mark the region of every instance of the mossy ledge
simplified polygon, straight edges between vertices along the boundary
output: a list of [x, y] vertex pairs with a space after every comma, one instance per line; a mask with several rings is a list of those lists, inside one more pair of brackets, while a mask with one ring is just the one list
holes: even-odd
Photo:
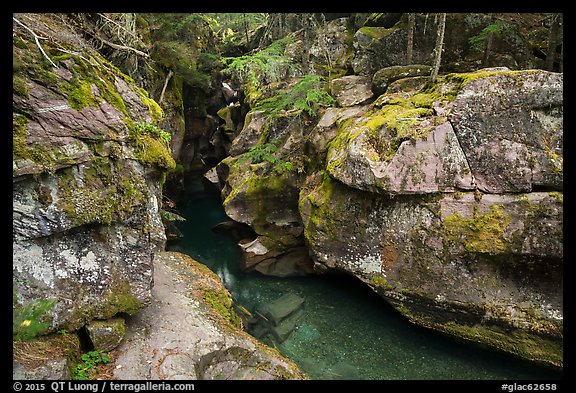
[[[71, 130], [69, 136], [78, 140], [63, 146], [55, 145], [52, 141], [31, 143], [29, 139], [28, 127], [31, 122], [42, 122], [41, 114], [28, 110], [24, 104], [21, 109], [15, 106], [13, 118], [13, 150], [14, 160], [33, 166], [25, 172], [45, 172], [52, 173], [58, 169], [76, 164], [80, 155], [94, 154], [95, 146], [103, 141], [116, 141], [118, 145], [117, 152], [126, 157], [132, 156], [148, 166], [156, 166], [163, 170], [174, 169], [175, 163], [168, 144], [150, 135], [144, 135], [139, 138], [123, 138], [136, 124], [143, 123], [158, 124], [164, 117], [162, 109], [149, 95], [147, 91], [134, 85], [134, 81], [105, 59], [94, 52], [79, 54], [74, 47], [66, 48], [66, 43], [56, 44], [49, 39], [42, 43], [43, 47], [58, 68], [53, 68], [37, 49], [30, 35], [14, 36], [13, 71], [13, 93], [24, 103], [30, 98], [29, 93], [36, 85], [46, 88], [55, 94], [54, 98], [61, 98], [67, 101], [69, 108], [61, 110], [82, 112], [69, 116], [78, 117], [78, 121], [89, 122], [93, 120], [95, 124], [88, 124], [86, 128], [101, 135], [81, 135], [85, 131]], [[107, 119], [116, 115], [103, 104], [111, 105], [120, 115], [121, 122], [110, 122], [107, 128], [101, 126], [99, 116]], [[62, 56], [62, 45], [71, 52]], [[131, 148], [133, 155], [128, 154], [123, 145]], [[100, 115], [93, 109], [85, 112], [85, 108], [96, 108]]]

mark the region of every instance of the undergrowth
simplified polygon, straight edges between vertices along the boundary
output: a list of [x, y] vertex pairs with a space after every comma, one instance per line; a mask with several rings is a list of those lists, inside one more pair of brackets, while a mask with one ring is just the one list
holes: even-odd
[[223, 60], [227, 66], [223, 71], [224, 74], [237, 73], [244, 79], [246, 83], [251, 84], [255, 87], [259, 85], [260, 80], [270, 82], [279, 80], [281, 75], [281, 68], [293, 67], [290, 60], [284, 55], [284, 50], [287, 44], [291, 42], [291, 37], [285, 37], [274, 42], [266, 48], [251, 55], [247, 55], [235, 57], [225, 57]]
[[81, 362], [77, 364], [73, 371], [72, 380], [90, 380], [93, 376], [95, 372], [98, 365], [103, 364], [110, 362], [110, 358], [101, 351], [91, 351], [86, 353], [82, 354], [81, 358]]
[[326, 107], [334, 104], [335, 100], [324, 88], [325, 83], [322, 76], [314, 74], [310, 74], [304, 76], [290, 91], [281, 91], [275, 95], [262, 101], [254, 110], [262, 110], [266, 112], [270, 115], [274, 115], [283, 110], [287, 110], [294, 109], [302, 111], [313, 117], [317, 115], [319, 107]]
[[56, 300], [37, 300], [22, 306], [17, 305], [15, 291], [13, 294], [13, 339], [25, 341], [33, 339], [40, 334], [45, 333], [52, 323], [47, 320], [50, 312], [54, 307], [56, 303]]
[[269, 142], [259, 145], [254, 146], [245, 153], [239, 156], [239, 162], [249, 162], [253, 164], [257, 164], [263, 162], [267, 162], [271, 164], [276, 172], [281, 173], [287, 172], [293, 170], [293, 166], [291, 162], [283, 160], [275, 154], [279, 151], [280, 140], [274, 139]]

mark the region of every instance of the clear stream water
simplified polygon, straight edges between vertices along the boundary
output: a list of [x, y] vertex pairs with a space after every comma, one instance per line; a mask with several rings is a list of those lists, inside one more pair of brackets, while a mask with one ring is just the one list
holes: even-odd
[[371, 380], [537, 380], [562, 379], [562, 374], [556, 370], [538, 366], [479, 346], [461, 343], [438, 333], [411, 324], [381, 298], [352, 276], [310, 276], [294, 278], [274, 278], [255, 273], [245, 273], [240, 270], [241, 252], [232, 237], [213, 233], [211, 227], [228, 219], [217, 196], [205, 193], [200, 182], [188, 187], [189, 199], [179, 210], [188, 221], [177, 223], [185, 238], [168, 246], [168, 250], [186, 253], [216, 272], [230, 291], [238, 304], [251, 311], [290, 292], [305, 298], [304, 313], [294, 332], [281, 344], [275, 344], [282, 354], [296, 362], [310, 378], [319, 380], [338, 379]]

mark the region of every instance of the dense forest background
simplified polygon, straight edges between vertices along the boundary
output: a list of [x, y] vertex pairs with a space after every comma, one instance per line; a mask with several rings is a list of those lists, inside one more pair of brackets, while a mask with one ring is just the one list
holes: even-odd
[[[346, 18], [352, 32], [364, 27], [381, 27], [390, 28], [400, 22], [407, 37], [407, 45], [402, 51], [405, 57], [403, 64], [412, 64], [414, 50], [423, 45], [414, 31], [422, 23], [423, 33], [435, 42], [438, 34], [438, 24], [444, 14], [363, 13], [359, 14], [309, 13], [195, 13], [191, 14], [173, 13], [95, 13], [68, 15], [68, 23], [81, 28], [85, 34], [103, 54], [123, 71], [145, 87], [155, 78], [165, 82], [175, 75], [191, 86], [208, 89], [211, 72], [215, 69], [225, 69], [234, 58], [256, 52], [291, 33], [298, 31], [303, 42], [303, 59], [310, 56], [309, 50], [317, 36], [322, 33], [319, 27], [336, 18]], [[486, 14], [470, 13], [460, 13], [448, 18], [445, 37], [444, 56], [451, 57], [458, 55], [461, 61], [468, 62], [470, 68], [501, 65], [504, 50], [510, 49], [509, 57], [515, 55], [512, 51], [522, 46], [523, 55], [531, 58], [525, 63], [537, 68], [562, 72], [563, 42], [562, 25], [564, 16], [559, 13], [490, 13]], [[460, 53], [446, 53], [451, 50], [450, 43], [458, 39], [466, 39], [467, 47], [459, 48]], [[165, 83], [161, 83], [156, 86], [150, 86], [152, 95], [159, 99]], [[463, 37], [457, 37], [464, 29], [475, 34]], [[442, 63], [443, 71], [451, 71], [450, 65]], [[274, 51], [269, 51], [269, 57], [274, 56]], [[262, 61], [270, 60], [263, 56]]]

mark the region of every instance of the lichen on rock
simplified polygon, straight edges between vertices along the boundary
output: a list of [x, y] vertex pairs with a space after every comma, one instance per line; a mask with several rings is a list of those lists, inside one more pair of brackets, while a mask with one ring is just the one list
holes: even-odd
[[[233, 143], [232, 156], [221, 163], [224, 205], [231, 218], [252, 226], [258, 236], [242, 246], [258, 260], [274, 260], [300, 225], [305, 244], [312, 253], [314, 272], [344, 271], [360, 278], [413, 322], [471, 341], [476, 341], [536, 361], [562, 367], [562, 242], [562, 136], [561, 74], [535, 70], [512, 71], [504, 67], [483, 69], [473, 72], [444, 74], [432, 83], [422, 70], [398, 68], [385, 82], [386, 91], [370, 103], [369, 97], [344, 102], [338, 89], [339, 82], [347, 93], [365, 87], [365, 78], [347, 77], [332, 80], [333, 90], [342, 107], [328, 107], [313, 123], [287, 129], [272, 122], [281, 138], [277, 146], [285, 147], [290, 138], [302, 138], [306, 141], [296, 157], [304, 163], [297, 175], [273, 173], [271, 162], [242, 160], [242, 156], [266, 152], [275, 156], [271, 161], [284, 157], [282, 148], [266, 150], [270, 132], [264, 125], [271, 120], [264, 111], [249, 113], [244, 129]], [[398, 27], [361, 28], [354, 37], [357, 53], [369, 53], [370, 47], [400, 34]], [[292, 218], [297, 211], [302, 220], [289, 219], [299, 225], [278, 225], [279, 221], [270, 219], [279, 212]], [[353, 65], [363, 68], [359, 75], [371, 75], [361, 55]], [[537, 186], [552, 192], [533, 192]], [[501, 334], [505, 329], [515, 332], [509, 335]], [[364, 86], [351, 86], [356, 81]]]
[[47, 332], [63, 329], [76, 330], [91, 320], [110, 318], [119, 313], [132, 314], [149, 302], [152, 279], [152, 252], [164, 246], [165, 236], [160, 216], [161, 186], [164, 171], [175, 166], [168, 145], [156, 135], [146, 134], [134, 139], [131, 131], [140, 123], [152, 124], [160, 120], [162, 111], [143, 89], [136, 87], [133, 80], [114, 67], [82, 38], [63, 24], [64, 20], [54, 15], [40, 14], [34, 18], [34, 27], [53, 32], [63, 29], [68, 32], [56, 40], [49, 35], [41, 44], [54, 61], [55, 67], [46, 61], [28, 31], [15, 27], [14, 60], [18, 65], [14, 70], [16, 81], [13, 97], [13, 220], [14, 226], [13, 281], [20, 303], [25, 304], [48, 297], [58, 299], [51, 313], [52, 323]]

